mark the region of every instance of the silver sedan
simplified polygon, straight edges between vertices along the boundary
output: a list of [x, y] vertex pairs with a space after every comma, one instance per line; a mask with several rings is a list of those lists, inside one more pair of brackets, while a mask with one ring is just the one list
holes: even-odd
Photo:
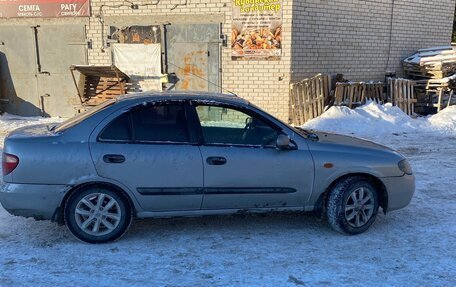
[[3, 177], [5, 184], [0, 187], [0, 202], [11, 214], [55, 221], [66, 225], [78, 239], [92, 243], [103, 243], [117, 239], [127, 231], [133, 218], [191, 216], [245, 212], [297, 211], [317, 211], [326, 216], [332, 229], [348, 234], [359, 234], [372, 226], [380, 206], [385, 213], [404, 207], [411, 201], [415, 187], [415, 179], [409, 164], [403, 156], [388, 148], [372, 142], [352, 137], [304, 130], [287, 125], [246, 101], [235, 96], [210, 93], [168, 93], [127, 95], [104, 103], [87, 112], [58, 125], [41, 125], [22, 128], [11, 133], [5, 140], [3, 156]]

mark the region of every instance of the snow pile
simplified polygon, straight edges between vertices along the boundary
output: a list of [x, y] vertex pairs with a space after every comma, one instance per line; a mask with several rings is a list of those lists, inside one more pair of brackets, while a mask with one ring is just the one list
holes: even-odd
[[451, 106], [449, 107], [444, 109], [440, 112], [439, 113], [428, 118], [428, 120], [431, 126], [449, 134], [456, 134], [456, 106]]
[[304, 128], [332, 132], [347, 134], [377, 135], [382, 134], [424, 132], [433, 132], [438, 131], [447, 134], [456, 134], [456, 106], [452, 106], [443, 110], [438, 114], [429, 117], [413, 119], [403, 112], [397, 107], [390, 104], [381, 105], [371, 102], [354, 110], [347, 107], [336, 106], [332, 107], [321, 116], [310, 121], [303, 125]]

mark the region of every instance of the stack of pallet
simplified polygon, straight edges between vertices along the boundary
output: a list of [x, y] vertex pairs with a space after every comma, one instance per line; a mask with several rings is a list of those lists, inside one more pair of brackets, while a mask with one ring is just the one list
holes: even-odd
[[415, 88], [418, 102], [416, 106], [418, 112], [425, 113], [429, 112], [429, 108], [439, 111], [446, 106], [452, 105], [454, 101], [453, 92], [456, 87], [456, 49], [451, 46], [443, 46], [419, 50], [417, 53], [403, 61], [403, 65], [405, 73], [409, 78], [414, 79], [416, 83]]
[[417, 79], [427, 79], [436, 78], [441, 79], [456, 73], [456, 50], [451, 46], [443, 46], [441, 47], [436, 47], [418, 50], [418, 52], [410, 57], [406, 58], [403, 62], [403, 65], [405, 73], [412, 78]]
[[421, 98], [431, 106], [435, 108], [439, 111], [445, 107], [456, 104], [456, 98], [453, 96], [456, 89], [456, 73], [454, 75], [440, 79], [416, 80], [416, 86], [418, 90], [418, 96]]

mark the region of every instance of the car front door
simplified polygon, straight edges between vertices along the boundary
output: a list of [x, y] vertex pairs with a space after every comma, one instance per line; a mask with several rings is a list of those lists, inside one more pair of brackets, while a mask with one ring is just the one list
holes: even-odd
[[278, 135], [282, 132], [280, 128], [266, 119], [245, 108], [226, 105], [214, 105], [194, 102], [195, 117], [199, 123], [203, 144], [200, 148], [203, 157], [204, 171], [204, 195], [202, 209], [222, 209], [233, 208], [237, 209], [256, 208], [303, 207], [310, 194], [313, 181], [313, 162], [306, 146], [296, 150], [278, 150], [275, 145]]
[[202, 202], [203, 168], [201, 156], [198, 146], [194, 145], [192, 137], [189, 131], [187, 119], [187, 104], [183, 102], [150, 102], [131, 107], [108, 118], [93, 134], [91, 139], [90, 148], [97, 171], [100, 176], [119, 182], [129, 188], [134, 193], [142, 207], [147, 211], [172, 211], [199, 210]]

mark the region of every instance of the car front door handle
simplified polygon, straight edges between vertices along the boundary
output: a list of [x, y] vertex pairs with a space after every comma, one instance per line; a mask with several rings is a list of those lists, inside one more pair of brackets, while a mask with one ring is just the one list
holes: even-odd
[[125, 162], [125, 157], [122, 155], [110, 154], [108, 154], [103, 156], [103, 161], [106, 163], [121, 163]]
[[227, 160], [226, 158], [222, 157], [208, 157], [206, 161], [209, 165], [222, 165], [226, 164]]

